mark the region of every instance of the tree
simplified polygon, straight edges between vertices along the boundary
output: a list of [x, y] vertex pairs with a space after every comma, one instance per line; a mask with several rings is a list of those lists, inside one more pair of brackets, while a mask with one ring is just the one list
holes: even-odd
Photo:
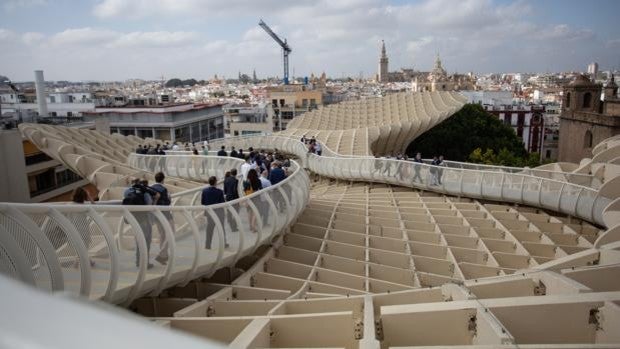
[[181, 80], [177, 78], [174, 78], [169, 80], [165, 83], [165, 87], [177, 87], [182, 85], [182, 80]]
[[169, 80], [165, 83], [165, 87], [176, 87], [189, 86], [193, 86], [197, 84], [198, 83], [195, 79], [191, 78], [191, 79], [182, 80], [177, 78], [174, 78]]
[[[488, 113], [479, 104], [466, 104], [462, 109], [446, 120], [423, 134], [411, 143], [407, 149], [407, 155], [412, 156], [417, 152], [421, 152], [424, 157], [443, 154], [447, 160], [462, 161], [467, 161], [475, 150], [480, 149], [480, 157], [484, 158], [483, 163], [497, 161], [497, 157], [502, 149], [507, 150], [502, 155], [502, 161], [509, 161], [508, 153], [516, 158], [523, 159], [527, 156], [524, 146], [511, 127], [506, 125], [496, 117]], [[493, 151], [487, 154], [489, 150]]]

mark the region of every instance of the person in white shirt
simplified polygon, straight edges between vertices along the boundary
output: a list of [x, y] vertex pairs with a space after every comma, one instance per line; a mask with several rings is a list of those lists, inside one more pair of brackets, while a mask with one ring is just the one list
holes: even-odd
[[243, 180], [243, 181], [247, 180], [247, 176], [250, 169], [256, 169], [256, 165], [257, 164], [249, 162], [251, 161], [249, 155], [246, 155], [245, 159], [245, 163], [242, 165], [241, 166], [241, 172]]
[[174, 151], [178, 151], [179, 150], [179, 146], [176, 144], [175, 143], [172, 147], [173, 152]]
[[262, 189], [264, 189], [272, 185], [269, 179], [268, 178], [268, 172], [267, 170], [263, 170], [259, 179], [260, 179], [262, 187]]
[[321, 156], [322, 154], [322, 148], [320, 143], [319, 142], [315, 142], [314, 150], [316, 155]]

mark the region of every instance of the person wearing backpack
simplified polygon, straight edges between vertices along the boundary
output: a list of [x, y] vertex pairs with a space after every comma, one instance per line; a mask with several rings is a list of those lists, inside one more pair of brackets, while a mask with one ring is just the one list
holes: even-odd
[[[167, 188], [163, 185], [165, 176], [161, 171], [155, 174], [156, 183], [150, 187], [159, 194], [159, 198], [154, 205], [163, 206], [171, 206], [171, 198]], [[159, 220], [155, 220], [157, 225], [160, 236], [160, 253], [154, 259], [162, 265], [166, 265], [168, 260], [168, 245], [166, 242], [166, 237], [164, 229]], [[162, 210], [162, 213], [169, 223], [174, 236], [175, 233], [175, 225], [171, 211]]]
[[[122, 203], [124, 205], [134, 205], [136, 206], [151, 205], [159, 199], [159, 194], [148, 187], [148, 181], [137, 178], [132, 181], [132, 186], [126, 189], [124, 193], [124, 197]], [[135, 211], [131, 213], [137, 221], [145, 237], [147, 248], [147, 269], [154, 267], [148, 260], [148, 255], [152, 238], [152, 227], [149, 212], [143, 211]], [[140, 253], [139, 249], [136, 248], [136, 266], [139, 267]], [[137, 247], [137, 238], [136, 240], [136, 245]]]
[[[243, 183], [243, 189], [245, 196], [251, 195], [251, 194], [262, 189], [262, 185], [257, 173], [256, 169], [253, 168], [248, 171], [247, 175], [247, 179]], [[253, 210], [249, 206], [247, 206], [250, 225], [250, 230], [253, 232], [257, 232], [256, 221], [256, 217]], [[260, 200], [254, 200], [253, 202], [260, 213], [261, 208], [261, 204]]]

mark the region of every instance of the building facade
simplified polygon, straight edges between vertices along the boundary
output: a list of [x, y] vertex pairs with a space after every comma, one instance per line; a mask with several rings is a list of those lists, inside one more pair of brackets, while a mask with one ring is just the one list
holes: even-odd
[[269, 134], [273, 131], [274, 125], [272, 119], [273, 113], [273, 109], [270, 104], [263, 103], [258, 105], [240, 104], [230, 104], [223, 107], [223, 110], [225, 118], [225, 133], [232, 136], [239, 136], [253, 134]]
[[301, 83], [296, 85], [285, 85], [268, 88], [268, 101], [270, 101], [274, 112], [274, 131], [285, 130], [289, 122], [294, 118], [308, 111], [316, 109], [323, 104], [323, 89], [313, 89]]
[[[604, 89], [604, 94], [602, 85], [591, 82], [589, 78], [584, 75], [580, 75], [572, 82], [564, 87], [563, 93], [564, 97], [562, 111], [560, 118], [559, 143], [559, 162], [578, 162], [582, 159], [590, 156], [593, 146], [603, 140], [620, 133], [620, 103], [617, 93], [618, 89], [612, 77]], [[604, 95], [604, 102], [600, 99]]]
[[196, 142], [224, 137], [224, 116], [221, 104], [213, 105], [186, 103], [188, 104], [176, 104], [145, 106], [101, 107], [92, 112], [84, 112], [84, 120], [90, 122], [102, 117], [109, 121], [111, 133], [119, 133], [125, 135], [135, 135], [142, 138], [150, 137], [175, 142]]
[[88, 181], [82, 178], [57, 160], [51, 158], [44, 153], [27, 139], [23, 138], [21, 133], [16, 129], [0, 131], [0, 201], [7, 202], [32, 203], [55, 201], [60, 197], [65, 197], [64, 201], [71, 201], [65, 196], [78, 187], [89, 185]]
[[545, 105], [484, 105], [485, 110], [491, 114], [497, 117], [507, 125], [512, 127], [519, 138], [523, 141], [526, 151], [530, 153], [541, 153], [545, 129], [545, 120], [544, 116], [545, 110]]

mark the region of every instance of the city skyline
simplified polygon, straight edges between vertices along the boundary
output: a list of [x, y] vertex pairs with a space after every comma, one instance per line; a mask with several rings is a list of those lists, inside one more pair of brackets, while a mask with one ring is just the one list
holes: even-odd
[[422, 71], [431, 69], [436, 53], [440, 54], [448, 72], [509, 72], [584, 71], [590, 61], [597, 61], [602, 70], [617, 68], [620, 64], [620, 35], [614, 33], [613, 15], [620, 10], [620, 2], [602, 1], [591, 4], [574, 1], [493, 1], [489, 0], [447, 1], [396, 1], [348, 0], [334, 4], [327, 1], [301, 1], [294, 4], [282, 4], [274, 0], [257, 2], [205, 0], [152, 1], [104, 0], [82, 2], [66, 0], [7, 0], [0, 7], [0, 74], [17, 81], [32, 81], [34, 69], [44, 69], [48, 80], [123, 80], [133, 78], [153, 80], [165, 77], [207, 79], [216, 74], [234, 79], [238, 72], [250, 74], [255, 68], [259, 77], [282, 76], [281, 50], [257, 25], [259, 17], [264, 19], [292, 46], [291, 71], [296, 77], [325, 72], [330, 76], [372, 76], [376, 73], [381, 39], [385, 39], [391, 70], [409, 66]]

